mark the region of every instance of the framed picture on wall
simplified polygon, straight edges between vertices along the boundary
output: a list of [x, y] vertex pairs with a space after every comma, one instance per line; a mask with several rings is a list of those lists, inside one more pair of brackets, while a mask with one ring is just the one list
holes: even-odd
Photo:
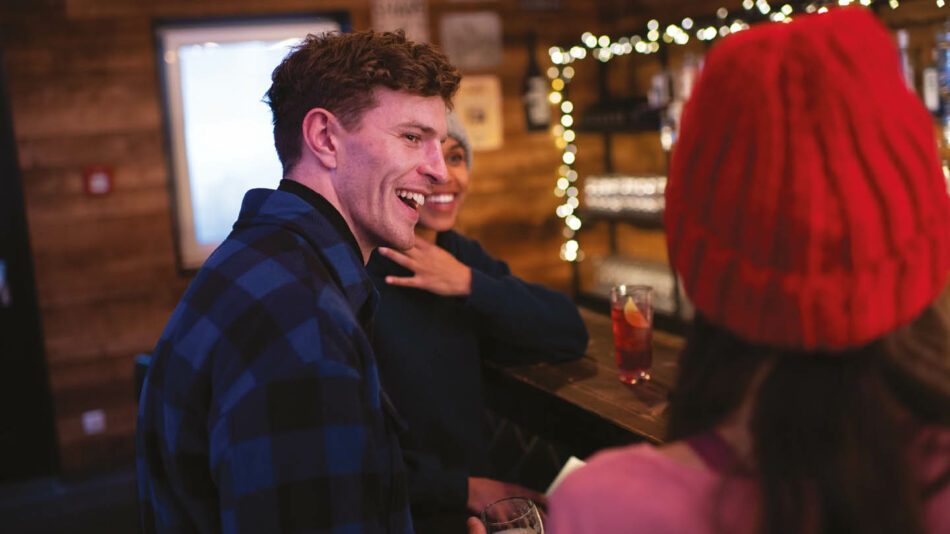
[[155, 24], [156, 47], [164, 109], [178, 260], [182, 271], [195, 270], [228, 234], [237, 217], [245, 191], [257, 187], [276, 188], [283, 173], [274, 145], [272, 115], [264, 97], [270, 86], [272, 71], [296, 44], [307, 35], [349, 30], [347, 15], [341, 13], [212, 20], [163, 21]]

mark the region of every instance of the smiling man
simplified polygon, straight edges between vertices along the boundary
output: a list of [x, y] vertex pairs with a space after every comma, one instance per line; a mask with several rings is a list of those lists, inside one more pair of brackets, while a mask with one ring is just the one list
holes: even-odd
[[273, 111], [275, 143], [285, 174], [277, 190], [249, 190], [231, 235], [208, 259], [176, 308], [156, 348], [140, 404], [137, 433], [138, 474], [143, 532], [361, 532], [412, 532], [403, 463], [395, 433], [403, 424], [381, 386], [368, 334], [377, 298], [363, 265], [377, 245], [410, 249], [422, 205], [434, 186], [447, 180], [441, 145], [446, 135], [445, 111], [458, 87], [459, 75], [442, 54], [427, 45], [408, 42], [401, 33], [364, 33], [309, 36], [274, 72], [268, 99]]

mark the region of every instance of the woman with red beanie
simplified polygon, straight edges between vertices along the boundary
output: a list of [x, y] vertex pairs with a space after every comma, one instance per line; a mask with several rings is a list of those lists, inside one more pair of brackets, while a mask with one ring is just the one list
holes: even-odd
[[601, 452], [563, 483], [552, 497], [547, 532], [552, 533], [950, 533], [950, 307], [943, 292], [950, 269], [950, 198], [938, 159], [932, 121], [919, 100], [905, 87], [888, 30], [867, 10], [848, 8], [797, 18], [789, 24], [767, 24], [726, 38], [712, 50], [682, 120], [682, 135], [674, 151], [667, 191], [665, 222], [670, 258], [697, 310], [671, 403], [671, 444], [659, 447], [644, 444]]

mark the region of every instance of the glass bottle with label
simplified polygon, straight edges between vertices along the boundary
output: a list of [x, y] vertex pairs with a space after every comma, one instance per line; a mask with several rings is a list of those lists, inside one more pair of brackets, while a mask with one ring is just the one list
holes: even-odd
[[909, 47], [909, 35], [906, 29], [899, 29], [896, 33], [896, 38], [898, 46], [902, 74], [906, 84], [911, 91], [916, 91], [915, 84], [915, 77], [913, 65], [910, 58]]
[[550, 123], [551, 112], [547, 97], [548, 85], [546, 78], [542, 74], [535, 56], [535, 49], [536, 39], [532, 33], [527, 40], [528, 65], [524, 81], [523, 96], [526, 123], [528, 130], [546, 130]]

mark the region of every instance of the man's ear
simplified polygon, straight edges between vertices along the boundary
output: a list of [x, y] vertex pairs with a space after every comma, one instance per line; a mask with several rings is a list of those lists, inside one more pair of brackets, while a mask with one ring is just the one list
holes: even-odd
[[305, 116], [302, 123], [302, 133], [304, 146], [327, 168], [334, 169], [337, 165], [337, 140], [336, 133], [341, 126], [335, 115], [323, 108], [313, 108]]

